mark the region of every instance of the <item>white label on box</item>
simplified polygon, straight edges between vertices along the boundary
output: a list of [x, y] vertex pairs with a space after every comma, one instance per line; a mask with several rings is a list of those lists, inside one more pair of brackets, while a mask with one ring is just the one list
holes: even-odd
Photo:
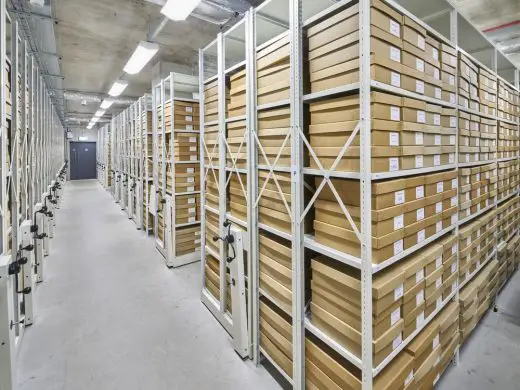
[[197, 156], [195, 155], [190, 155], [190, 161], [196, 161], [197, 160]]
[[403, 240], [401, 239], [395, 242], [394, 243], [394, 255], [396, 255], [402, 252], [403, 250]]
[[397, 62], [401, 62], [401, 52], [398, 48], [391, 46], [390, 49], [390, 59]]
[[196, 244], [200, 244], [201, 240], [202, 239], [197, 239], [193, 242]]
[[418, 47], [424, 50], [425, 48], [425, 38], [420, 35], [418, 35]]
[[415, 144], [418, 145], [423, 145], [424, 139], [423, 133], [421, 132], [415, 132]]
[[434, 339], [432, 345], [432, 349], [434, 349], [438, 346], [440, 342], [440, 338], [439, 334], [437, 334]]
[[402, 342], [402, 333], [401, 333], [393, 340], [392, 345], [394, 351]]
[[391, 34], [397, 37], [400, 37], [400, 24], [393, 20], [390, 20], [390, 23], [389, 30]]
[[185, 124], [185, 129], [188, 130], [193, 130], [193, 125], [189, 124], [187, 124], [186, 126]]
[[442, 296], [439, 296], [436, 301], [436, 307], [439, 308], [441, 307], [442, 303]]
[[186, 169], [186, 172], [189, 173], [194, 173], [195, 169], [195, 168], [190, 167]]
[[449, 84], [453, 86], [455, 85], [455, 77], [453, 75], [449, 75]]
[[424, 312], [422, 312], [417, 316], [416, 321], [416, 328], [418, 328], [422, 327], [423, 324], [425, 319], [424, 316]]
[[415, 158], [415, 168], [422, 168], [423, 166], [423, 155], [416, 155]]
[[455, 196], [451, 198], [450, 203], [451, 207], [453, 207], [457, 205], [457, 196]]
[[424, 270], [424, 268], [421, 268], [420, 270], [416, 272], [416, 283], [418, 283], [423, 280], [425, 275]]
[[468, 236], [466, 242], [466, 246], [469, 246], [471, 243], [471, 236]]
[[426, 121], [426, 115], [424, 111], [418, 110], [417, 113], [417, 122], [420, 123], [425, 123]]
[[416, 69], [421, 72], [424, 72], [424, 61], [418, 58], [416, 58]]
[[391, 108], [390, 106], [391, 116], [391, 120], [396, 121], [400, 121], [400, 108], [398, 107], [392, 106]]
[[394, 310], [391, 314], [391, 326], [392, 326], [397, 322], [398, 322], [401, 317], [401, 313], [400, 308], [399, 306], [398, 308]]
[[464, 138], [464, 142], [465, 146], [469, 146], [470, 141], [468, 137], [464, 137], [463, 140]]
[[189, 217], [188, 220], [189, 223], [195, 222], [196, 220], [196, 218], [194, 217]]
[[437, 289], [442, 286], [442, 277], [439, 277], [436, 281], [436, 289]]
[[187, 187], [186, 191], [189, 192], [193, 192], [195, 189], [195, 187], [191, 186], [192, 187]]
[[424, 186], [417, 186], [416, 189], [416, 199], [420, 199], [424, 197]]
[[194, 204], [195, 202], [195, 198], [188, 198], [188, 204]]
[[456, 223], [458, 219], [457, 214], [453, 214], [451, 217], [451, 223], [452, 225]]
[[399, 158], [389, 158], [389, 171], [398, 171], [399, 169]]
[[417, 242], [419, 243], [425, 240], [425, 230], [423, 229], [424, 230], [420, 230], [417, 234]]
[[434, 114], [433, 119], [434, 125], [440, 126], [441, 124], [441, 118], [440, 114]]
[[197, 211], [196, 210], [196, 208], [189, 208], [188, 211], [190, 213]]
[[451, 269], [451, 273], [454, 273], [456, 271], [457, 267], [457, 265], [455, 261], [453, 264], [452, 262]]
[[416, 296], [416, 306], [419, 306], [424, 300], [424, 290], [421, 290]]
[[479, 188], [477, 188], [477, 196], [480, 196], [481, 194], [481, 189]]
[[442, 229], [442, 221], [437, 221], [436, 224], [436, 233], [440, 232]]
[[194, 183], [195, 179], [194, 177], [188, 177], [187, 180], [188, 183]]
[[412, 383], [411, 382], [414, 378], [414, 372], [412, 369], [408, 375], [405, 380], [404, 384], [405, 388], [408, 384]]
[[465, 161], [468, 162], [470, 162], [470, 157], [469, 153], [466, 153], [465, 157]]
[[190, 152], [193, 152], [191, 151], [196, 152], [197, 151], [197, 147], [195, 146], [190, 146]]
[[470, 271], [468, 271], [470, 270], [466, 271], [465, 279], [468, 279], [470, 276]]
[[404, 294], [404, 286], [405, 285], [401, 284], [394, 290], [394, 301], [396, 301], [401, 298]]
[[477, 173], [476, 176], [476, 181], [480, 181], [480, 177], [481, 179], [480, 174], [481, 173]]
[[438, 49], [434, 48], [432, 48], [432, 56], [434, 60], [438, 61], [439, 59], [439, 53]]
[[395, 132], [390, 132], [389, 135], [389, 140], [390, 146], [399, 146], [399, 133]]
[[193, 118], [192, 116], [185, 116], [185, 120], [190, 122], [194, 119]]
[[443, 181], [437, 183], [436, 188], [437, 193], [442, 193], [444, 190]]
[[424, 94], [424, 82], [419, 80], [416, 80], [416, 92], [422, 94]]
[[457, 118], [452, 116], [451, 118], [450, 116], [450, 127], [454, 128], [455, 127], [457, 126]]
[[395, 217], [394, 218], [394, 230], [402, 229], [404, 226], [404, 217], [402, 214]]
[[434, 94], [436, 99], [442, 99], [442, 90], [440, 88], [436, 87], [434, 89]]
[[192, 143], [197, 141], [197, 138], [195, 137], [189, 137], [189, 142]]
[[450, 139], [450, 145], [455, 145], [456, 143], [456, 137], [453, 135], [451, 135], [449, 139]]
[[405, 202], [405, 191], [403, 190], [399, 191], [396, 191], [395, 194], [395, 205], [401, 204]]
[[440, 73], [439, 69], [435, 68], [434, 69], [433, 76], [436, 80], [440, 80]]
[[400, 74], [395, 72], [391, 72], [391, 84], [392, 86], [400, 88], [401, 86], [401, 81]]
[[419, 221], [423, 219], [424, 219], [424, 208], [419, 208], [421, 209], [417, 209], [416, 214], [416, 220]]
[[451, 104], [455, 104], [456, 102], [456, 98], [454, 93], [450, 93], [450, 102]]
[[436, 202], [435, 211], [436, 209], [436, 214], [441, 213], [443, 208], [442, 206], [442, 202], [438, 202], [437, 204]]
[[437, 134], [434, 137], [434, 142], [436, 146], [440, 146], [442, 142], [442, 138], [441, 135]]
[[455, 162], [455, 155], [454, 153], [450, 153], [449, 156], [449, 163], [451, 164]]
[[457, 282], [454, 282], [452, 285], [452, 292], [454, 292], [457, 288]]
[[193, 108], [190, 106], [186, 106], [185, 108], [186, 112], [191, 112], [189, 113], [193, 112]]
[[464, 127], [465, 129], [469, 129], [469, 122], [468, 120], [464, 120], [464, 125], [465, 123]]
[[440, 268], [438, 267], [442, 266], [442, 256], [440, 256], [436, 258], [436, 268]]

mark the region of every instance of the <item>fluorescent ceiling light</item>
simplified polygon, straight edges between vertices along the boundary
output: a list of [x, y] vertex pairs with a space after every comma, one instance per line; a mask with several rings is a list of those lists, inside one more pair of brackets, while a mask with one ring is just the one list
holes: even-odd
[[159, 49], [159, 45], [149, 42], [145, 41], [141, 41], [138, 45], [134, 52], [126, 64], [123, 70], [129, 74], [136, 74], [140, 72], [144, 67], [155, 55]]
[[89, 130], [93, 128], [94, 124], [92, 122], [87, 125], [87, 129], [89, 129]]
[[200, 2], [202, 0], [167, 0], [167, 1], [161, 10], [161, 13], [170, 19], [176, 21], [181, 21], [185, 20], [190, 15]]
[[110, 108], [114, 101], [113, 99], [104, 99], [101, 104], [100, 107], [102, 109], [106, 109]]
[[128, 85], [128, 81], [124, 80], [117, 80], [112, 86], [108, 94], [113, 97], [118, 96], [126, 89]]
[[98, 117], [94, 117], [91, 119], [91, 123], [96, 123], [98, 122], [100, 118]]
[[105, 114], [105, 110], [99, 110], [93, 115], [96, 117], [100, 117], [104, 115]]

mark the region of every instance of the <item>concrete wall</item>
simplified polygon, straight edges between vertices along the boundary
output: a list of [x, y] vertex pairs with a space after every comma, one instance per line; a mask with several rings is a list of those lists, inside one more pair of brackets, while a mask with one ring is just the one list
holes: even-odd
[[88, 137], [88, 139], [83, 141], [96, 142], [97, 138], [98, 130], [96, 129], [89, 130], [85, 128], [72, 128], [71, 130], [73, 135], [73, 139], [69, 139], [69, 141], [79, 141], [80, 136], [84, 137]]

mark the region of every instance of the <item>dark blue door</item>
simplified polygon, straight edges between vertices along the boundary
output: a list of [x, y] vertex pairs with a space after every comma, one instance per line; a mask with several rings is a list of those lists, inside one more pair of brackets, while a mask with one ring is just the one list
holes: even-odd
[[70, 142], [70, 179], [73, 180], [96, 179], [96, 142]]

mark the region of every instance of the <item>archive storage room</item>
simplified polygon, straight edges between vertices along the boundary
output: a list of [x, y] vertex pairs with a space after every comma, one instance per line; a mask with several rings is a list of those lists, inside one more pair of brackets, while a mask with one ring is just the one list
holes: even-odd
[[167, 389], [424, 390], [520, 390], [520, 173], [520, 1], [505, 0], [0, 0], [0, 159], [0, 390], [163, 390]]

